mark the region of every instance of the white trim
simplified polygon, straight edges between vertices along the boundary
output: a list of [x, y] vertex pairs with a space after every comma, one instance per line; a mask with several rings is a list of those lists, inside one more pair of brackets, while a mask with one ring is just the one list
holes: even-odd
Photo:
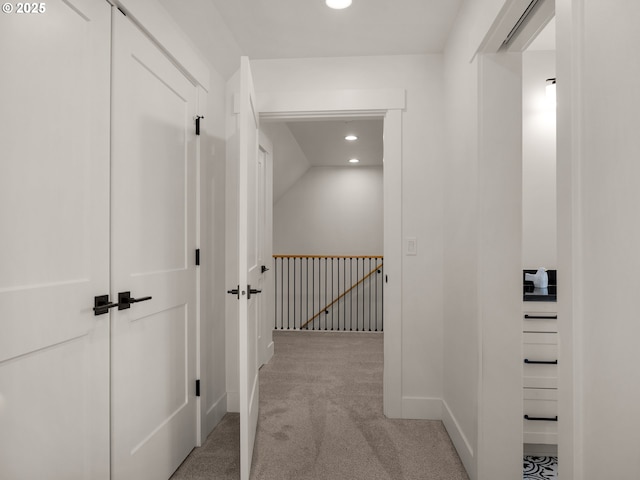
[[[203, 379], [202, 356], [202, 350], [201, 346], [202, 338], [202, 297], [201, 293], [202, 283], [201, 268], [195, 266], [196, 286], [196, 340], [196, 360], [195, 371], [196, 379]], [[196, 249], [200, 249], [202, 244], [201, 221], [201, 208], [202, 201], [201, 197], [202, 193], [201, 184], [201, 136], [195, 136], [196, 159], [195, 164], [196, 170], [195, 174], [196, 178], [195, 227], [196, 227], [195, 244]], [[204, 404], [201, 396], [196, 397], [196, 446], [200, 447], [206, 438], [203, 434], [205, 425], [204, 423], [205, 419], [203, 414]], [[202, 87], [196, 86], [196, 114], [199, 115], [204, 111], [204, 105], [206, 105], [206, 91], [203, 91]]]
[[309, 92], [305, 91], [295, 92], [257, 92], [257, 107], [262, 119], [280, 115], [284, 112], [293, 112], [305, 114], [311, 114], [318, 118], [320, 113], [332, 112], [372, 112], [383, 113], [389, 110], [405, 110], [406, 102], [406, 94], [404, 89], [362, 89], [358, 90], [338, 90]]
[[583, 120], [584, 96], [583, 92], [584, 12], [584, 3], [567, 0], [556, 0], [556, 75], [563, 80], [558, 85], [558, 95], [563, 101], [558, 103], [557, 114], [557, 133], [558, 251], [558, 267], [563, 273], [560, 279], [562, 294], [558, 299], [558, 332], [561, 345], [559, 349], [559, 382], [558, 415], [564, 420], [558, 423], [558, 455], [562, 457], [562, 478], [579, 479], [584, 477], [584, 435], [583, 414], [584, 365], [583, 334], [582, 319], [583, 257], [581, 170], [582, 147], [584, 140]]
[[199, 85], [207, 91], [209, 90], [210, 78], [210, 72], [207, 65], [198, 54], [195, 47], [185, 38], [184, 34], [166, 10], [161, 7], [156, 0], [108, 0], [122, 11], [148, 36], [160, 47], [163, 51], [183, 72], [195, 85]]
[[474, 451], [471, 445], [463, 431], [459, 423], [453, 414], [445, 400], [442, 400], [443, 409], [442, 410], [442, 421], [466, 470], [469, 474], [472, 480], [474, 480], [476, 472], [475, 465], [475, 458]]
[[383, 384], [383, 409], [386, 416], [392, 418], [407, 418], [402, 405], [402, 335], [403, 326], [402, 283], [403, 279], [402, 270], [402, 234], [403, 230], [402, 213], [402, 112], [398, 110], [390, 110], [385, 117], [383, 128], [384, 146], [383, 160], [384, 234], [384, 273], [385, 277], [384, 310], [384, 361]]
[[[476, 53], [497, 53], [500, 49], [503, 42], [530, 4], [532, 0], [507, 0], [505, 4], [488, 31], [481, 43]], [[512, 41], [508, 49], [510, 51], [523, 51], [546, 24], [553, 17], [555, 9], [555, 2], [552, 0], [541, 0], [536, 9], [531, 13], [527, 24], [522, 26], [520, 31]]]
[[497, 53], [478, 56], [478, 262], [477, 279], [479, 336], [481, 361], [479, 367], [477, 474], [480, 479], [511, 478], [522, 474], [522, 368], [521, 364], [522, 334], [521, 324], [512, 320], [522, 315], [522, 291], [517, 282], [521, 281], [522, 247], [522, 104], [521, 53]]
[[205, 427], [203, 431], [204, 433], [204, 440], [218, 424], [227, 412], [227, 405], [228, 401], [226, 391], [206, 410], [204, 422]]
[[442, 420], [443, 406], [443, 400], [440, 398], [418, 397], [402, 397], [402, 410], [403, 418], [412, 419], [437, 420]]

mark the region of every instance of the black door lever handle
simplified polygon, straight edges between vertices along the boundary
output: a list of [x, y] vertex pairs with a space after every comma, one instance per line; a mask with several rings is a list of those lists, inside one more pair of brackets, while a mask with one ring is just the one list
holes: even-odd
[[129, 298], [129, 303], [136, 303], [146, 301], [152, 299], [151, 295], [146, 297], [137, 298]]
[[248, 285], [247, 291], [248, 289], [248, 294], [247, 299], [249, 299], [251, 298], [251, 294], [257, 294], [262, 292], [262, 290], [256, 289], [252, 289], [250, 285]]
[[151, 300], [153, 298], [150, 296], [138, 298], [132, 298], [130, 291], [125, 292], [120, 292], [118, 295], [118, 310], [122, 310], [130, 308], [130, 304], [135, 303]]
[[94, 308], [93, 306], [94, 315], [96, 316], [108, 313], [109, 309], [120, 305], [117, 303], [110, 303], [108, 294], [94, 297]]

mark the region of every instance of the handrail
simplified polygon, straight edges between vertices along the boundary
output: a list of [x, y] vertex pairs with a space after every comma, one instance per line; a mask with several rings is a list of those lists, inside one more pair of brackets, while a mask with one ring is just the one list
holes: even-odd
[[[274, 329], [293, 330], [303, 329], [307, 330], [368, 331], [382, 332], [384, 319], [384, 275], [373, 275], [375, 271], [382, 272], [384, 257], [367, 255], [287, 255], [278, 254], [272, 255], [274, 264]], [[321, 305], [326, 305], [319, 311]]]
[[350, 259], [348, 258], [357, 259], [365, 259], [369, 258], [378, 259], [383, 259], [383, 256], [365, 255], [293, 255], [275, 254], [271, 256], [274, 258], [331, 258]]
[[[380, 269], [384, 265], [382, 263], [375, 268], [339, 296], [333, 301], [322, 309], [310, 319], [302, 325], [300, 326], [300, 330], [301, 330], [321, 315], [325, 311], [336, 303], [368, 278]], [[352, 257], [348, 256], [344, 257], [333, 256], [333, 258], [384, 258], [382, 257], [374, 257], [364, 256], [358, 257], [354, 256]], [[313, 256], [304, 256], [308, 258], [313, 258]], [[325, 258], [323, 255], [321, 258]]]

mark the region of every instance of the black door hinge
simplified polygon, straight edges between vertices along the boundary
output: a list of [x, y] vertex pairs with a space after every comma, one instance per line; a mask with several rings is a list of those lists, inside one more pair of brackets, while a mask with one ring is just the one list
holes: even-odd
[[196, 381], [196, 386], [195, 393], [196, 397], [200, 397], [200, 381], [198, 378]]
[[198, 266], [200, 265], [200, 249], [196, 249], [195, 252], [195, 265]]
[[195, 122], [196, 130], [195, 134], [199, 136], [200, 134], [200, 120], [204, 118], [204, 116], [196, 115]]

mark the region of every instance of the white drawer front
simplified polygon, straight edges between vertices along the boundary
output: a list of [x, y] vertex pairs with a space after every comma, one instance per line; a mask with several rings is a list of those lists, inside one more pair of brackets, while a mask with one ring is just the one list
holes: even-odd
[[[544, 389], [524, 388], [524, 415], [528, 415], [531, 418], [555, 418], [557, 415], [557, 390], [553, 389]], [[528, 420], [523, 418], [524, 443], [557, 444], [557, 421], [545, 420]]]
[[540, 345], [557, 345], [557, 333], [549, 333], [527, 332], [523, 332], [523, 344]]
[[523, 360], [526, 358], [533, 361], [556, 361], [557, 359], [558, 349], [556, 344], [550, 344], [528, 343], [524, 342], [523, 345]]
[[533, 368], [525, 365], [525, 371], [523, 379], [523, 388], [557, 389], [558, 386], [557, 370], [552, 370], [552, 368], [546, 367], [541, 367]]
[[528, 444], [538, 444], [557, 445], [558, 439], [557, 430], [552, 432], [535, 432], [526, 430], [527, 426], [525, 421], [523, 437], [523, 443]]
[[558, 331], [557, 322], [557, 314], [553, 313], [533, 312], [525, 312], [523, 316], [523, 332], [552, 332], [556, 333]]
[[551, 333], [523, 333], [523, 386], [527, 388], [557, 388], [557, 364], [540, 364], [534, 362], [554, 362], [558, 360], [557, 349], [557, 334]]

